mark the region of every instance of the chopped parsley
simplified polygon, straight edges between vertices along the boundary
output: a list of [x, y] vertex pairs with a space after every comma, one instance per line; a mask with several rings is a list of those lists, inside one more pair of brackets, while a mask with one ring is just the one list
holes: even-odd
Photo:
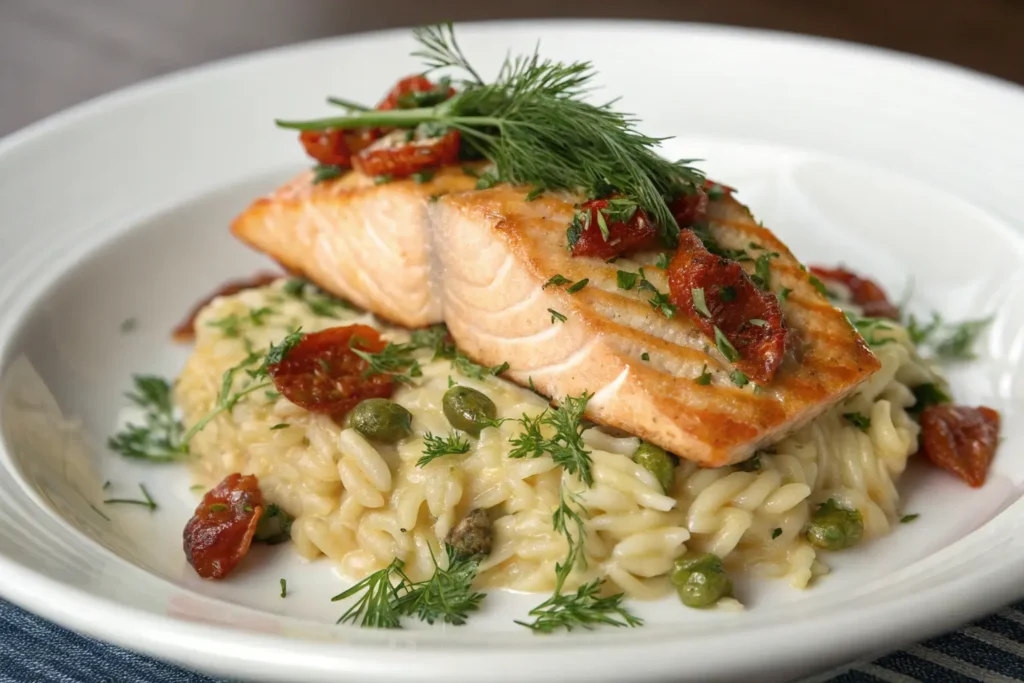
[[417, 183], [422, 184], [428, 182], [433, 179], [435, 175], [435, 171], [429, 170], [419, 171], [414, 173], [409, 177]]
[[865, 432], [870, 428], [871, 421], [870, 418], [858, 412], [854, 412], [852, 413], [844, 413], [843, 418], [852, 425]]
[[768, 291], [770, 287], [771, 270], [770, 259], [779, 255], [774, 252], [760, 254], [755, 261], [755, 272], [751, 277], [755, 284], [763, 290]]
[[567, 321], [567, 317], [561, 313], [551, 308], [546, 309], [551, 315], [551, 323], [561, 322], [563, 323]]
[[545, 189], [542, 187], [535, 187], [526, 195], [525, 200], [527, 202], [533, 201], [539, 197], [544, 193]]
[[639, 277], [638, 273], [630, 272], [621, 270], [617, 270], [616, 276], [617, 282], [617, 288], [625, 290], [632, 290], [636, 285]]
[[344, 174], [346, 169], [340, 166], [335, 165], [319, 164], [313, 168], [313, 185], [337, 178]]
[[364, 376], [378, 375], [389, 375], [398, 382], [409, 383], [415, 378], [422, 377], [422, 369], [417, 359], [412, 356], [420, 347], [414, 343], [397, 344], [390, 342], [379, 352], [369, 352], [355, 347], [358, 338], [354, 337], [350, 340], [349, 346], [352, 352], [367, 362], [369, 367], [364, 371]]
[[757, 318], [753, 318], [748, 321], [749, 324], [759, 327], [768, 327], [768, 322], [762, 319]]
[[711, 313], [707, 306], [704, 288], [691, 288], [691, 293], [695, 310], [701, 315], [706, 318], [711, 318]]
[[734, 370], [730, 375], [730, 379], [736, 386], [741, 388], [749, 384], [749, 379], [742, 371], [738, 370]]
[[762, 466], [761, 459], [761, 452], [756, 452], [753, 456], [744, 461], [737, 463], [734, 467], [739, 471], [751, 472], [760, 470]]
[[780, 302], [780, 303], [786, 301], [793, 290], [787, 287], [783, 287], [780, 291], [777, 296]]
[[834, 298], [822, 282], [814, 274], [809, 274], [808, 276], [810, 284], [811, 284], [817, 289], [819, 293], [828, 298]]
[[725, 190], [720, 184], [713, 184], [705, 189], [705, 193], [710, 201], [720, 201], [725, 195]]
[[669, 263], [669, 256], [667, 252], [662, 252], [658, 254], [655, 264], [655, 266], [663, 270], [667, 270]]
[[650, 360], [650, 356], [648, 352], [643, 352], [641, 355], [641, 360], [645, 361], [649, 361]]
[[287, 595], [287, 583], [285, 578], [281, 578], [279, 581], [280, 587], [280, 597], [284, 599]]
[[282, 290], [285, 295], [303, 302], [314, 315], [330, 318], [339, 318], [339, 310], [356, 310], [349, 302], [333, 296], [322, 290], [314, 284], [301, 278], [293, 278], [286, 282]]
[[589, 278], [585, 278], [575, 283], [566, 290], [568, 294], [575, 294], [581, 290], [589, 284]]
[[734, 363], [739, 360], [741, 356], [719, 327], [715, 326], [714, 330], [715, 334], [715, 342], [718, 349], [729, 361]]
[[291, 426], [287, 423], [278, 423], [269, 428], [271, 429], [269, 430], [276, 430], [285, 429]]
[[912, 514], [907, 514], [901, 517], [899, 521], [902, 524], [910, 523], [919, 518], [920, 514], [914, 513]]
[[780, 528], [775, 528], [772, 532], [771, 538], [773, 540], [779, 537], [782, 533], [782, 529]]
[[543, 284], [542, 289], [545, 289], [550, 286], [559, 286], [567, 284], [572, 281], [560, 274], [556, 274], [551, 277]]
[[694, 381], [699, 385], [707, 386], [711, 384], [712, 380], [712, 375], [707, 369], [707, 365], [705, 364], [702, 369], [701, 373]]
[[458, 434], [452, 434], [445, 438], [438, 437], [427, 431], [424, 437], [424, 455], [417, 460], [416, 467], [422, 467], [440, 457], [456, 454], [466, 454], [469, 450], [470, 444], [467, 438]]

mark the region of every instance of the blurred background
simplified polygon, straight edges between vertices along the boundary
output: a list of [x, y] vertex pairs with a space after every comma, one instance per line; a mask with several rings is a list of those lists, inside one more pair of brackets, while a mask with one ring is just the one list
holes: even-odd
[[951, 62], [1024, 84], [1024, 0], [520, 0], [508, 3], [479, 0], [418, 1], [374, 0], [365, 3], [351, 0], [0, 0], [0, 136], [83, 100], [155, 75], [235, 54], [322, 37], [443, 20], [467, 21], [507, 18], [588, 17], [651, 19], [715, 23], [776, 29], [837, 38], [911, 52]]

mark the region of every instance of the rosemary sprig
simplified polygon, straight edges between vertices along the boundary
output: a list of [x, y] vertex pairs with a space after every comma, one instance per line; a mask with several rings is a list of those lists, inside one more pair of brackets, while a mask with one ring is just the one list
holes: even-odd
[[426, 123], [460, 130], [465, 146], [495, 164], [500, 178], [508, 182], [601, 195], [617, 192], [647, 212], [658, 226], [667, 245], [674, 245], [680, 230], [666, 202], [682, 194], [693, 193], [703, 182], [703, 175], [683, 161], [673, 162], [660, 157], [654, 150], [664, 140], [639, 133], [635, 117], [612, 109], [613, 102], [593, 104], [584, 99], [593, 87], [594, 70], [589, 62], [561, 63], [543, 59], [537, 54], [506, 58], [494, 82], [485, 84], [458, 46], [451, 23], [417, 29], [413, 34], [421, 47], [415, 52], [430, 69], [448, 69], [463, 73], [460, 93], [436, 106], [380, 111], [361, 111], [344, 116], [305, 121], [277, 120], [279, 127], [301, 130], [344, 129], [381, 126], [410, 128]]

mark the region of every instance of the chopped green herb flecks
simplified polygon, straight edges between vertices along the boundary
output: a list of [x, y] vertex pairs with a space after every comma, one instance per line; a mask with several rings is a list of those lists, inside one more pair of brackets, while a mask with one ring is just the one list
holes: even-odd
[[636, 286], [639, 276], [637, 273], [619, 270], [618, 269], [616, 274], [617, 284], [617, 288], [625, 290], [631, 290]]
[[707, 365], [705, 364], [700, 375], [694, 380], [698, 385], [702, 385], [706, 386], [711, 384], [712, 380], [712, 375], [707, 369]]
[[730, 373], [730, 380], [738, 387], [742, 388], [749, 384], [749, 378], [742, 372], [738, 370], [735, 370]]
[[641, 360], [645, 361], [649, 361], [650, 360], [650, 356], [648, 352], [643, 352], [641, 355]]
[[550, 286], [559, 286], [567, 284], [572, 281], [560, 274], [556, 274], [547, 280], [542, 287], [543, 290]]
[[706, 302], [705, 292], [703, 288], [691, 288], [691, 293], [695, 310], [701, 315], [706, 318], [711, 318], [711, 313]]
[[287, 583], [286, 579], [282, 578], [279, 580], [280, 588], [280, 597], [284, 599], [287, 595]]
[[715, 325], [715, 342], [718, 349], [730, 362], [737, 362], [741, 357], [739, 353], [719, 328]]
[[135, 499], [114, 498], [104, 500], [103, 504], [124, 504], [137, 505], [147, 507], [151, 512], [157, 509], [156, 503], [144, 485], [140, 483], [139, 488], [143, 495], [143, 500]]
[[585, 278], [580, 280], [569, 287], [566, 291], [570, 294], [574, 294], [580, 291], [589, 284], [589, 278]]
[[655, 266], [663, 270], [667, 270], [669, 263], [670, 259], [668, 253], [662, 252], [658, 254], [655, 264]]
[[782, 529], [780, 528], [777, 528], [773, 529], [771, 537], [773, 540], [779, 537], [782, 533]]
[[871, 422], [870, 418], [860, 413], [855, 412], [853, 413], [847, 413], [843, 414], [843, 418], [852, 425], [866, 432], [870, 427]]
[[906, 514], [900, 518], [900, 523], [904, 524], [912, 522], [917, 519], [918, 519], [920, 515], [915, 513], [916, 514]]
[[974, 348], [976, 342], [981, 333], [993, 319], [987, 318], [979, 320], [966, 321], [957, 325], [952, 334], [938, 342], [935, 348], [935, 352], [939, 358], [951, 360], [969, 360], [977, 358]]
[[344, 174], [346, 169], [340, 166], [320, 164], [313, 168], [313, 185], [337, 178]]
[[546, 309], [551, 315], [551, 323], [561, 322], [563, 323], [567, 321], [567, 317], [561, 313], [551, 308]]

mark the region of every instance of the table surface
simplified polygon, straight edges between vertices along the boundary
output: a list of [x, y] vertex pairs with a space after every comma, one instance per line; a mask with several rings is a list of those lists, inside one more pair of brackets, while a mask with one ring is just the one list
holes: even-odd
[[[569, 17], [620, 17], [736, 24], [813, 34], [876, 45], [944, 60], [1024, 84], [1024, 0], [861, 0], [854, 2], [810, 0], [718, 0], [713, 3], [690, 0], [632, 0], [628, 3], [599, 0], [564, 0], [558, 3], [523, 0], [510, 5], [462, 0], [443, 2], [379, 0], [365, 3], [321, 0], [0, 0], [0, 136], [76, 103], [147, 78], [227, 56], [327, 36], [449, 19], [460, 21], [512, 18]], [[0, 683], [28, 681], [156, 681], [200, 683], [208, 680], [72, 634], [0, 601]], [[1024, 680], [1024, 613], [1020, 604], [954, 633], [839, 673], [835, 682]]]
[[815, 34], [887, 47], [941, 59], [1024, 83], [1024, 57], [1019, 37], [1024, 33], [1024, 0], [719, 0], [632, 0], [623, 3], [606, 0], [521, 0], [515, 3], [494, 3], [471, 0], [430, 1], [386, 0], [359, 2], [339, 0], [0, 0], [0, 136], [82, 100], [162, 73], [248, 51], [339, 34], [450, 19], [462, 21], [507, 18], [554, 17], [624, 17], [736, 24]]

